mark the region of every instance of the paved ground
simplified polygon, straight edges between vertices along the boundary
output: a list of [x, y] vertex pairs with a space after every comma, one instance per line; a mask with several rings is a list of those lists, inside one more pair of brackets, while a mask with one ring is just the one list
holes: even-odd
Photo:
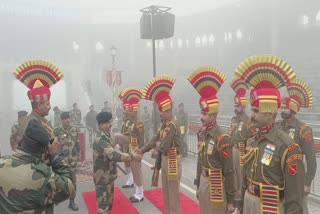
[[[180, 190], [192, 199], [197, 201], [194, 194], [195, 192], [193, 181], [196, 169], [196, 158], [189, 154], [189, 157], [184, 159], [182, 163], [183, 169], [183, 174], [181, 182], [181, 186]], [[55, 213], [60, 213], [67, 214], [76, 213], [83, 214], [87, 213], [86, 207], [83, 200], [81, 196], [81, 192], [90, 191], [94, 190], [94, 186], [92, 181], [86, 181], [78, 184], [78, 189], [77, 194], [76, 201], [80, 208], [78, 212], [71, 211], [68, 207], [68, 202], [60, 203], [55, 209]], [[151, 203], [145, 198], [144, 202], [139, 203], [134, 205], [141, 214], [155, 214], [162, 213]], [[148, 154], [144, 156], [143, 164], [143, 170], [145, 177], [145, 189], [150, 189], [151, 174], [150, 165], [154, 163], [154, 160], [150, 158]], [[310, 214], [320, 214], [320, 205], [319, 201], [316, 197], [312, 197], [309, 201], [309, 210]], [[116, 186], [120, 186], [127, 180], [125, 175], [119, 177], [116, 181]], [[134, 189], [121, 189], [124, 194], [128, 197], [133, 194]], [[162, 181], [159, 181], [160, 186]], [[122, 167], [123, 165], [121, 162], [120, 164]]]

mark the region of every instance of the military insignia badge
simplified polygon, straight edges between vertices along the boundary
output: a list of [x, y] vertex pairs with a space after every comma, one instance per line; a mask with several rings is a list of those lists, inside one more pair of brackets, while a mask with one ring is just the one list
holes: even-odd
[[267, 144], [267, 146], [265, 147], [263, 156], [261, 160], [261, 163], [267, 166], [269, 166], [271, 162], [273, 155], [275, 151], [275, 147], [276, 149], [275, 145], [271, 144]]
[[295, 164], [292, 164], [288, 165], [288, 173], [291, 175], [295, 175], [297, 171], [297, 165]]
[[211, 139], [208, 144], [207, 153], [209, 155], [211, 155], [214, 149], [214, 147], [215, 143], [213, 139]]
[[242, 131], [242, 128], [244, 123], [241, 121], [239, 124], [238, 131]]
[[294, 139], [295, 133], [295, 129], [294, 128], [290, 128], [289, 130], [289, 134], [290, 138]]

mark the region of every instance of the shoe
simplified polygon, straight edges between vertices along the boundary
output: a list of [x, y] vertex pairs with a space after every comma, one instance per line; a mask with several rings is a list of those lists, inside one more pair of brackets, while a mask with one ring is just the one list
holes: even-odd
[[134, 184], [129, 185], [127, 184], [123, 185], [122, 184], [122, 188], [133, 188], [134, 186]]
[[74, 200], [70, 200], [69, 204], [69, 208], [73, 210], [74, 211], [78, 211], [79, 209], [79, 208], [74, 202]]
[[143, 196], [140, 200], [134, 197], [135, 198], [133, 198], [129, 200], [133, 203], [138, 203], [143, 201], [144, 199], [144, 198]]
[[133, 195], [129, 197], [129, 200], [131, 200], [136, 197]]

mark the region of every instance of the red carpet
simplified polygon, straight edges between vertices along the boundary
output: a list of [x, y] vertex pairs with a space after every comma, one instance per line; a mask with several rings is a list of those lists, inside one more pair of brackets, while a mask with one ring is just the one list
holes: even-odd
[[[115, 187], [115, 191], [113, 205], [112, 212], [110, 213], [115, 214], [125, 213], [132, 214], [139, 214], [139, 213], [129, 200], [119, 189], [120, 188]], [[96, 197], [95, 191], [92, 191], [88, 192], [83, 192], [82, 195], [87, 207], [88, 211], [89, 214], [97, 214], [97, 210]]]
[[[158, 189], [145, 190], [144, 192], [144, 196], [154, 205], [162, 212], [164, 213], [164, 204], [163, 199], [162, 188], [156, 188]], [[186, 214], [199, 214], [200, 212], [199, 205], [194, 201], [182, 193], [180, 191], [180, 197], [181, 213]]]

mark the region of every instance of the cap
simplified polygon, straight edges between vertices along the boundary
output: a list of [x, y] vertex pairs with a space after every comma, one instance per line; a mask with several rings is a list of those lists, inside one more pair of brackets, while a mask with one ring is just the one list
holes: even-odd
[[112, 118], [112, 114], [109, 112], [100, 112], [96, 117], [96, 119], [98, 123], [99, 124], [108, 123]]
[[44, 145], [48, 144], [50, 139], [47, 129], [43, 127], [39, 121], [35, 119], [31, 119], [33, 120], [30, 120], [27, 126], [23, 137], [28, 139], [24, 141], [27, 142], [29, 141], [27, 140], [31, 140], [40, 144], [44, 144]]
[[126, 111], [138, 111], [139, 103], [142, 97], [142, 91], [140, 88], [134, 87], [127, 87], [129, 88], [125, 88], [122, 92], [122, 96], [123, 98], [122, 100], [126, 103], [125, 108]]

